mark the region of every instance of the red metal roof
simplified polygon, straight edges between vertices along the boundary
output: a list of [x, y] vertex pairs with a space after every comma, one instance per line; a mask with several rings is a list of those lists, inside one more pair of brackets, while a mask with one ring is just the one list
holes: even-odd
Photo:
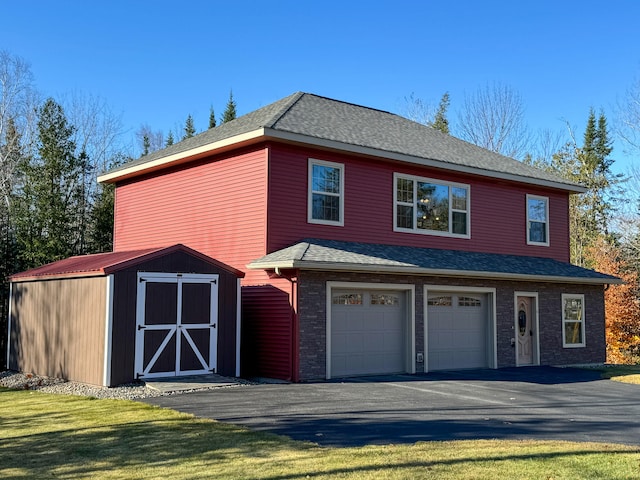
[[244, 277], [244, 273], [181, 244], [177, 244], [169, 247], [140, 249], [140, 250], [110, 252], [97, 254], [75, 256], [44, 265], [39, 267], [15, 274], [9, 277], [10, 281], [21, 281], [67, 277], [79, 277], [107, 275], [142, 262], [177, 251], [183, 251], [227, 270], [235, 274], [239, 277]]

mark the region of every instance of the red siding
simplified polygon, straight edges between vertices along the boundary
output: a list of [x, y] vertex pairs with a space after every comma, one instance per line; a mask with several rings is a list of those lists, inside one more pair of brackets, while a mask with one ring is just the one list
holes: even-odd
[[265, 254], [265, 238], [267, 151], [263, 148], [234, 157], [213, 158], [205, 162], [117, 185], [116, 194], [114, 250], [119, 251], [181, 243], [247, 273], [242, 284], [263, 283], [266, 279], [264, 272], [248, 271], [245, 267], [249, 262]]
[[[481, 177], [450, 173], [429, 168], [397, 163], [273, 145], [271, 149], [269, 174], [268, 251], [274, 251], [306, 238], [317, 238], [374, 243], [546, 257], [569, 261], [568, 206], [568, 194], [561, 191], [500, 181]], [[399, 232], [393, 232], [393, 176], [395, 172], [469, 184], [471, 203], [471, 239], [464, 239]], [[309, 157], [345, 164], [345, 219], [343, 227], [312, 224], [307, 223], [307, 178]], [[550, 247], [531, 246], [526, 244], [526, 194], [546, 196], [550, 199]]]

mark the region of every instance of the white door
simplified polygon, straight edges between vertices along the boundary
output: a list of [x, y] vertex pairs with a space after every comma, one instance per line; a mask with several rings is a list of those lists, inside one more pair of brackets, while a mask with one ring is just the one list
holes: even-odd
[[516, 303], [517, 306], [515, 330], [516, 334], [517, 366], [534, 365], [534, 327], [535, 323], [534, 314], [535, 310], [533, 304], [536, 298], [523, 296], [518, 296]]
[[428, 371], [479, 368], [489, 367], [490, 363], [489, 357], [490, 331], [488, 323], [488, 317], [487, 294], [444, 292], [429, 295], [427, 301], [427, 366]]
[[395, 291], [341, 290], [332, 290], [330, 351], [331, 365], [330, 374], [331, 378], [351, 376], [378, 374], [399, 373], [407, 371], [407, 323], [405, 292]]
[[139, 272], [137, 293], [135, 370], [137, 378], [147, 378], [212, 373], [216, 372], [217, 344], [218, 287], [218, 275], [149, 273]]

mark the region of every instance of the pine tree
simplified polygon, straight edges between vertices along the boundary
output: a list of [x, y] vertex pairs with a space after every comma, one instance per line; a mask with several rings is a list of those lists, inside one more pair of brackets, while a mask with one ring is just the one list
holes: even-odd
[[23, 173], [20, 196], [17, 202], [15, 219], [18, 244], [20, 248], [20, 257], [24, 263], [23, 268], [33, 267], [81, 252], [82, 235], [85, 223], [79, 217], [86, 215], [82, 193], [82, 181], [86, 161], [75, 154], [75, 144], [72, 139], [74, 128], [68, 124], [62, 107], [52, 99], [48, 99], [40, 109], [37, 130], [37, 154], [35, 158], [25, 160], [21, 170]]
[[166, 141], [165, 146], [166, 147], [170, 146], [174, 144], [174, 139], [172, 131], [169, 131]]
[[210, 107], [209, 124], [209, 129], [217, 127], [216, 126], [216, 120], [213, 106]]
[[430, 123], [430, 126], [444, 133], [448, 134], [450, 133], [449, 126], [449, 122], [447, 118], [447, 113], [450, 103], [450, 97], [448, 92], [445, 92], [442, 97], [437, 111], [434, 118], [433, 122]]
[[148, 135], [144, 133], [143, 138], [143, 151], [141, 155], [141, 156], [145, 156], [149, 154], [151, 145], [150, 139]]
[[193, 117], [189, 114], [185, 123], [183, 140], [194, 136], [196, 132], [196, 130], [194, 126], [194, 122]]
[[230, 91], [229, 99], [222, 117], [221, 122], [223, 124], [236, 119], [236, 104], [234, 100], [232, 91]]

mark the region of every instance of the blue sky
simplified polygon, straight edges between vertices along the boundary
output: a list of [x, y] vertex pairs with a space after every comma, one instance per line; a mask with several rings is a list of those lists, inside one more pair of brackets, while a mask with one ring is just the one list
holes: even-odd
[[[640, 2], [633, 0], [589, 1], [556, 0], [518, 1], [344, 0], [260, 2], [248, 0], [171, 2], [163, 0], [135, 1], [36, 1], [3, 3], [0, 48], [29, 61], [39, 91], [54, 98], [76, 91], [104, 98], [115, 112], [122, 114], [123, 124], [131, 136], [142, 123], [164, 132], [182, 125], [190, 113], [199, 132], [207, 127], [210, 105], [220, 117], [232, 88], [241, 115], [300, 90], [402, 114], [410, 94], [436, 105], [444, 91], [450, 92], [452, 121], [465, 95], [494, 82], [509, 86], [522, 96], [530, 129], [563, 130], [567, 121], [582, 135], [590, 106], [602, 110], [613, 123], [615, 104], [640, 74]], [[635, 161], [634, 155], [623, 155], [621, 145], [616, 143], [617, 170], [622, 170]]]

